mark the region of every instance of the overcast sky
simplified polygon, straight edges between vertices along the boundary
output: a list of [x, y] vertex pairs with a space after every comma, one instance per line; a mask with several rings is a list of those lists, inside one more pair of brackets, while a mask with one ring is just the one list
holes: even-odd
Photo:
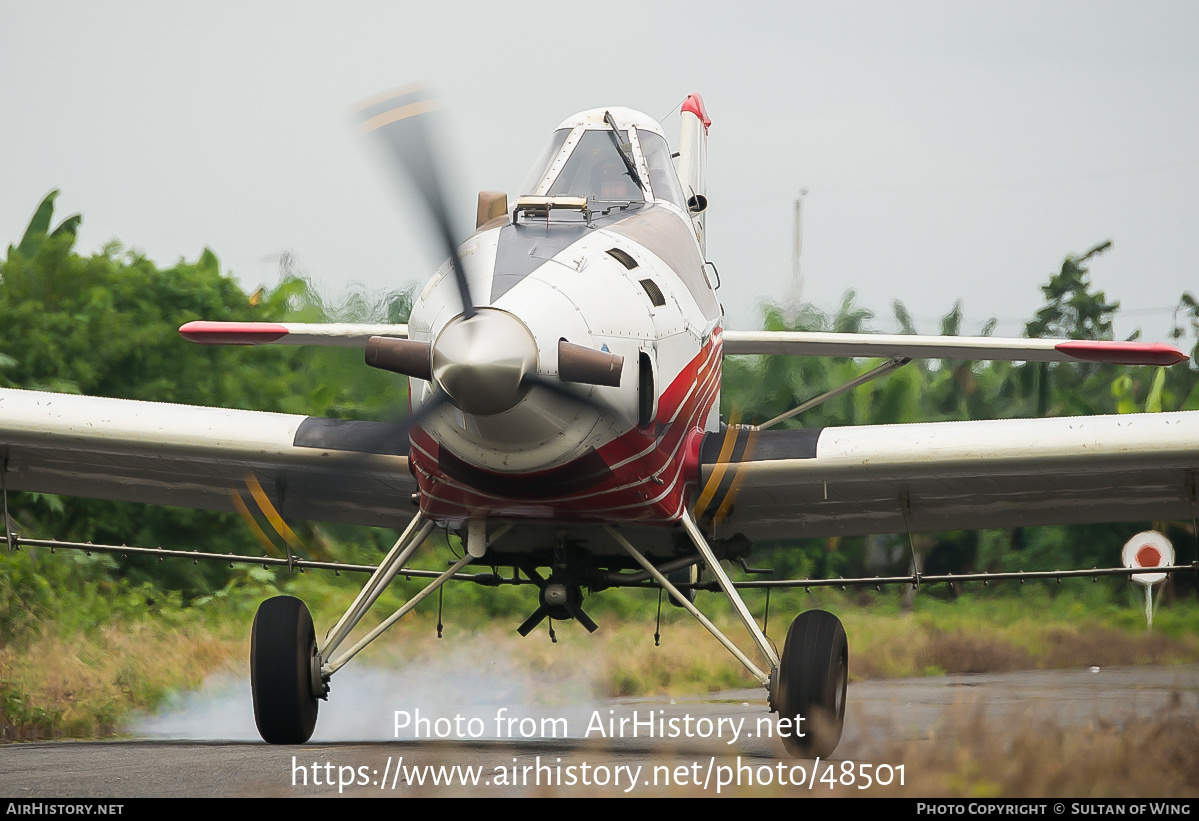
[[382, 290], [425, 279], [439, 263], [424, 215], [406, 189], [396, 187], [352, 129], [348, 108], [358, 99], [404, 82], [427, 80], [447, 103], [449, 128], [444, 152], [464, 230], [471, 226], [476, 189], [515, 190], [551, 130], [572, 112], [601, 105], [628, 105], [663, 121], [669, 140], [677, 144], [678, 106], [689, 91], [703, 94], [713, 121], [709, 144], [709, 257], [719, 266], [730, 327], [756, 327], [761, 301], [782, 298], [790, 280], [794, 198], [804, 188], [804, 297], [827, 309], [850, 287], [879, 315], [874, 328], [892, 331], [891, 300], [902, 299], [925, 332], [961, 297], [971, 332], [996, 315], [1000, 333], [1016, 335], [1042, 301], [1040, 288], [1065, 257], [1111, 238], [1115, 247], [1091, 266], [1093, 281], [1124, 308], [1121, 335], [1141, 326], [1150, 339], [1164, 339], [1181, 292], [1199, 290], [1195, 245], [1199, 239], [1199, 4], [1154, 2], [657, 3], [479, 2], [416, 3], [0, 2], [0, 247], [17, 240], [41, 196], [60, 187], [59, 216], [82, 212], [81, 248], [91, 251], [116, 238], [166, 265], [211, 247], [245, 287], [276, 283], [279, 256], [286, 252], [326, 291], [335, 294], [354, 280]]

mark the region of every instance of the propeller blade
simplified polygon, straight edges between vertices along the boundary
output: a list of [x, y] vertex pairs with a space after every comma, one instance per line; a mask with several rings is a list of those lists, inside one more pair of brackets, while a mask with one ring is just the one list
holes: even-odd
[[410, 414], [399, 423], [401, 434], [407, 437], [412, 428], [425, 420], [449, 401], [448, 395], [440, 390], [435, 390], [433, 395], [419, 410]]
[[384, 141], [390, 157], [412, 180], [425, 204], [447, 257], [451, 262], [465, 317], [470, 319], [476, 312], [452, 227], [430, 135], [429, 114], [440, 107], [440, 102], [432, 97], [423, 85], [408, 85], [367, 99], [358, 104], [355, 114], [359, 120], [359, 134], [375, 133]]
[[544, 377], [535, 373], [528, 373], [521, 380], [522, 386], [526, 389], [536, 386], [544, 389], [556, 395], [589, 407], [595, 407], [595, 403], [589, 398], [578, 394], [565, 387], [562, 382]]

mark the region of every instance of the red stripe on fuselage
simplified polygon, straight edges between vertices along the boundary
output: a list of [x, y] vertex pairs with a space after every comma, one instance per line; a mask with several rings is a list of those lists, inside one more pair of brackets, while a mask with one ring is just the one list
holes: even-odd
[[[439, 520], [460, 520], [482, 512], [495, 517], [604, 521], [675, 522], [680, 518], [698, 476], [683, 476], [687, 435], [703, 425], [720, 387], [722, 334], [718, 328], [700, 352], [685, 366], [659, 398], [658, 414], [652, 426], [633, 428], [585, 456], [548, 471], [509, 474], [471, 468], [481, 478], [473, 483], [461, 460], [454, 458], [454, 477], [440, 466], [440, 445], [420, 427], [412, 429], [411, 463], [420, 488], [420, 507], [427, 516]], [[545, 488], [547, 476], [575, 477], [576, 472], [584, 481], [573, 480], [567, 492], [552, 497], [531, 490]], [[602, 475], [595, 471], [596, 455], [609, 467]], [[513, 488], [505, 493], [494, 490], [500, 487]]]

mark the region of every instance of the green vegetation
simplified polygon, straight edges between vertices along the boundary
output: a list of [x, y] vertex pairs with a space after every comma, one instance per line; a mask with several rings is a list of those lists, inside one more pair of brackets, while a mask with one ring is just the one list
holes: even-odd
[[[1032, 363], [914, 361], [886, 377], [816, 407], [781, 427], [801, 427], [1171, 411], [1199, 409], [1198, 343], [1188, 364], [1170, 367]], [[1015, 570], [1052, 570], [1067, 567], [1111, 566], [1113, 549], [1137, 532], [1153, 527], [1164, 532], [1180, 548], [1180, 560], [1190, 561], [1196, 544], [1192, 521], [919, 534], [914, 543], [927, 573]], [[743, 422], [763, 422], [861, 374], [880, 363], [820, 357], [763, 357], [726, 359], [721, 409], [726, 419], [737, 413]], [[755, 562], [773, 565], [787, 575], [858, 576], [907, 572], [912, 551], [906, 535], [838, 538], [755, 545]], [[1082, 339], [1112, 339], [1112, 320], [1120, 306], [1092, 287], [1086, 263], [1111, 246], [1107, 241], [1079, 256], [1068, 256], [1043, 289], [1045, 304], [1025, 326], [1025, 336]], [[767, 306], [764, 317], [766, 330], [869, 332], [874, 313], [858, 304], [850, 291], [835, 315], [827, 315], [808, 305], [790, 318], [778, 306]], [[1186, 292], [1180, 298], [1171, 335], [1176, 340], [1199, 337], [1199, 301]], [[963, 315], [960, 301], [940, 320], [940, 334], [962, 334]], [[918, 333], [903, 303], [894, 303], [894, 317], [902, 333]], [[989, 335], [996, 321], [986, 321], [981, 334]]]
[[[257, 569], [243, 571], [222, 591], [184, 605], [180, 598], [158, 596], [148, 585], [99, 588], [79, 576], [86, 560], [22, 550], [18, 560], [55, 578], [47, 614], [0, 643], [0, 738], [101, 737], [119, 732], [123, 716], [163, 705], [172, 691], [196, 688], [216, 673], [245, 676], [249, 629], [258, 602], [283, 592], [306, 600], [318, 624], [332, 624], [362, 579]], [[1044, 586], [1030, 585], [1000, 596], [966, 594], [953, 603], [922, 595], [906, 607], [902, 590], [863, 595], [826, 590], [772, 596], [767, 633], [777, 645], [783, 642], [790, 615], [813, 606], [827, 608], [843, 619], [851, 644], [851, 675], [854, 680], [1046, 668], [1199, 662], [1199, 604], [1191, 600], [1161, 609], [1148, 633], [1137, 604], [1116, 604], [1098, 588], [1082, 587], [1055, 594]], [[491, 614], [495, 590], [461, 585], [447, 588], [440, 613], [436, 597], [370, 647], [353, 663], [396, 668], [406, 664], [426, 665], [468, 646], [486, 647], [480, 670], [501, 657], [529, 679], [580, 680], [599, 698], [669, 693], [677, 695], [754, 686], [744, 669], [684, 612], [664, 605], [660, 624], [655, 624], [655, 594], [612, 590], [588, 599], [585, 606], [602, 628], [591, 636], [576, 625], [556, 623], [557, 644], [549, 641], [544, 628], [523, 639], [514, 628], [535, 603], [530, 589], [503, 589], [509, 612]], [[744, 635], [720, 595], [703, 594], [700, 606], [735, 638]], [[371, 615], [377, 620], [394, 610], [420, 583], [413, 580], [388, 591]], [[748, 603], [759, 620], [764, 614], [764, 595], [750, 595]]]
[[[407, 410], [403, 381], [362, 366], [360, 353], [343, 349], [271, 347], [235, 350], [190, 344], [178, 335], [179, 326], [191, 320], [354, 320], [403, 321], [411, 304], [411, 292], [395, 292], [378, 298], [351, 292], [339, 303], [329, 303], [304, 280], [286, 277], [275, 290], [246, 295], [232, 278], [221, 273], [217, 257], [206, 248], [197, 260], [160, 269], [142, 255], [113, 243], [87, 257], [73, 251], [77, 215], [50, 232], [54, 191], [42, 203], [18, 246], [9, 248], [0, 277], [0, 385], [70, 393], [351, 418], [395, 419]], [[187, 545], [195, 550], [242, 553], [261, 549], [236, 515], [20, 493], [10, 499], [10, 513], [27, 535], [116, 544]], [[163, 590], [177, 590], [189, 599], [221, 589], [232, 577], [225, 566], [121, 560], [105, 578], [152, 583]]]
[[[0, 386], [364, 419], [395, 419], [405, 411], [403, 380], [362, 366], [359, 352], [328, 348], [213, 348], [185, 343], [176, 328], [191, 319], [404, 322], [412, 301], [412, 290], [375, 296], [358, 291], [332, 301], [294, 275], [247, 296], [207, 248], [196, 260], [161, 269], [138, 252], [113, 243], [88, 256], [74, 250], [77, 214], [53, 227], [54, 192], [39, 205], [27, 230], [0, 265]], [[254, 607], [266, 596], [285, 591], [305, 599], [322, 625], [338, 617], [360, 579], [204, 565], [24, 551], [0, 557], [0, 725], [6, 738], [110, 735], [129, 711], [155, 708], [171, 690], [196, 687], [211, 673], [244, 662]], [[1199, 658], [1199, 607], [1191, 590], [1176, 580], [1147, 640], [1136, 589], [1124, 581], [959, 591], [936, 587], [917, 595], [794, 591], [771, 596], [770, 635], [781, 644], [788, 616], [812, 606], [825, 606], [842, 616], [851, 640], [854, 677], [880, 677], [1082, 664], [1185, 661]], [[931, 362], [910, 365], [786, 424], [811, 426], [1199, 408], [1199, 373], [1193, 365], [1168, 369]], [[483, 589], [465, 584], [444, 591], [447, 630], [482, 636], [493, 646], [511, 645], [534, 671], [569, 663], [588, 670], [599, 691], [612, 695], [722, 688], [748, 683], [741, 668], [682, 613], [662, 607], [663, 649], [653, 646], [655, 595], [615, 590], [588, 599], [586, 609], [605, 629], [591, 638], [573, 625], [558, 626], [559, 644], [514, 638], [513, 627], [536, 606], [532, 588]], [[12, 520], [27, 535], [244, 553], [261, 549], [237, 516], [31, 494], [9, 494]], [[922, 534], [916, 547], [926, 556], [926, 570], [1040, 569], [1110, 563], [1113, 546], [1145, 525]], [[725, 363], [724, 412], [764, 420], [861, 373], [869, 364], [824, 358], [764, 357]], [[789, 576], [875, 574], [867, 556], [883, 556], [902, 571], [911, 553], [906, 537], [883, 537], [757, 544], [753, 561]], [[1117, 305], [1090, 287], [1086, 264], [1104, 245], [1069, 258], [1045, 287], [1046, 304], [1026, 326], [1027, 334], [1108, 338]], [[313, 555], [372, 564], [395, 537], [388, 531], [294, 523]], [[806, 307], [794, 318], [771, 306], [763, 314], [767, 329], [867, 331], [874, 317], [849, 294], [833, 315]], [[436, 596], [397, 637], [366, 652], [379, 658], [435, 652]], [[1175, 338], [1199, 331], [1199, 300], [1182, 295]], [[1194, 544], [1193, 523], [1156, 523], [1182, 545]], [[962, 308], [956, 304], [941, 322], [941, 333], [961, 332]], [[727, 604], [713, 595], [702, 600], [715, 619], [729, 619]], [[904, 333], [917, 332], [904, 306], [895, 304], [895, 318]], [[761, 617], [765, 599], [750, 597], [751, 608]], [[444, 566], [445, 549], [425, 560]], [[400, 602], [394, 589], [378, 609]]]

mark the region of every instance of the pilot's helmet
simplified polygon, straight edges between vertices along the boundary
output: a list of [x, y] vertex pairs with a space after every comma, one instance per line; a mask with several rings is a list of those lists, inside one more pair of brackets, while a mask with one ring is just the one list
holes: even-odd
[[592, 171], [592, 190], [600, 200], [620, 200], [632, 198], [630, 181], [623, 163], [618, 157], [604, 156], [597, 161]]

